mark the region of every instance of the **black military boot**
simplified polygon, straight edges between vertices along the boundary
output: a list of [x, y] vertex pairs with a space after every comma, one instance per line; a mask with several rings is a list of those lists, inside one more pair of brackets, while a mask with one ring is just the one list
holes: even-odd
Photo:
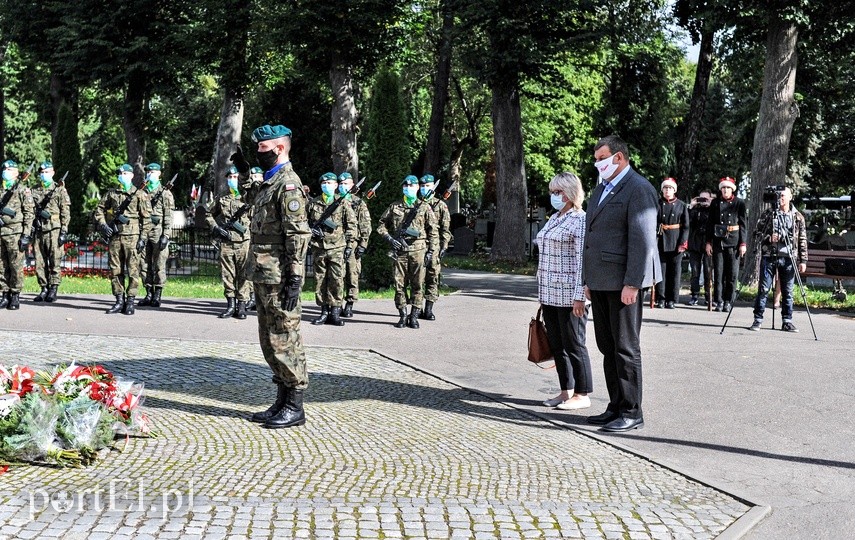
[[353, 316], [353, 310], [352, 312], [353, 305], [353, 301], [346, 301], [344, 308], [342, 309], [341, 316], [343, 318], [352, 318]]
[[9, 292], [9, 302], [7, 308], [9, 310], [17, 310], [20, 308], [19, 293], [17, 292]]
[[146, 294], [144, 298], [139, 301], [139, 306], [148, 306], [152, 305], [153, 294], [152, 291], [152, 287], [145, 286]]
[[407, 322], [407, 326], [414, 329], [419, 329], [419, 324], [418, 320], [421, 310], [413, 306], [410, 313], [409, 318]]
[[283, 383], [277, 381], [277, 397], [275, 402], [265, 411], [254, 413], [251, 418], [251, 422], [264, 423], [280, 412], [286, 403], [287, 389]]
[[398, 328], [402, 328], [406, 326], [407, 322], [407, 315], [406, 308], [399, 308], [399, 314], [400, 318], [398, 322], [394, 324], [394, 327]]
[[256, 305], [255, 294], [254, 292], [250, 292], [249, 299], [246, 305], [246, 309], [249, 311], [255, 311], [256, 309]]
[[131, 296], [128, 296], [125, 301], [125, 305], [123, 310], [123, 314], [128, 315], [135, 315], [135, 297]]
[[247, 318], [246, 305], [245, 301], [239, 300], [236, 307], [234, 314], [234, 318], [242, 320]]
[[0, 309], [6, 308], [8, 306], [9, 300], [9, 293], [8, 291], [4, 291], [3, 293], [2, 291], [2, 297], [0, 297]]
[[56, 301], [58, 288], [58, 285], [49, 285], [47, 294], [45, 298], [45, 302], [51, 303]]
[[218, 317], [222, 319], [232, 317], [235, 311], [235, 299], [232, 297], [227, 297], [227, 306], [225, 311], [221, 313]]
[[424, 320], [431, 320], [431, 321], [435, 320], [435, 316], [432, 310], [434, 302], [430, 301], [426, 301], [424, 310], [422, 312], [419, 317]]
[[41, 291], [40, 292], [33, 300], [35, 302], [44, 302], [47, 294], [47, 287], [41, 287]]
[[154, 287], [151, 302], [151, 306], [157, 308], [161, 306], [162, 287]]
[[111, 308], [106, 311], [107, 314], [114, 314], [123, 311], [125, 304], [124, 300], [123, 295], [115, 295], [116, 301]]
[[278, 413], [267, 420], [262, 426], [269, 429], [287, 428], [304, 425], [306, 420], [303, 405], [303, 395], [304, 391], [291, 388], [287, 388], [285, 405]]
[[318, 318], [314, 319], [310, 324], [317, 325], [322, 325], [326, 322], [330, 312], [328, 305], [321, 305], [321, 312]]
[[338, 306], [331, 308], [329, 318], [325, 323], [335, 326], [344, 326], [344, 321], [340, 317], [342, 308]]

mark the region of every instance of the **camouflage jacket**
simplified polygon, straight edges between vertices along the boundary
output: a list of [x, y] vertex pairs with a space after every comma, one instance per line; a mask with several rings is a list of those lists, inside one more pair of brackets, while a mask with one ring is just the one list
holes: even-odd
[[[805, 218], [798, 210], [793, 207], [789, 213], [779, 212], [769, 209], [764, 211], [757, 223], [755, 234], [761, 239], [761, 255], [769, 257], [777, 257], [791, 255], [797, 264], [808, 263], [808, 245]], [[780, 238], [779, 242], [773, 243], [771, 237], [773, 233], [777, 233]], [[788, 244], [784, 240], [789, 240]]]
[[306, 198], [301, 181], [289, 162], [283, 166], [270, 178], [258, 186], [253, 193], [250, 246], [247, 264], [247, 279], [261, 284], [280, 284], [287, 275], [304, 276], [305, 257], [311, 233], [309, 227], [306, 209]]
[[356, 232], [356, 246], [367, 250], [370, 235], [372, 230], [371, 223], [371, 218], [367, 203], [361, 198], [355, 195], [350, 195], [348, 201], [355, 216], [357, 221]]
[[439, 248], [441, 252], [447, 250], [452, 238], [450, 227], [450, 212], [445, 201], [434, 196], [428, 202], [436, 215], [438, 227], [439, 241]]
[[[342, 202], [325, 222], [316, 224], [324, 233], [324, 238], [311, 238], [311, 244], [312, 248], [327, 250], [348, 247], [352, 249], [356, 246], [357, 226], [356, 218], [349, 204]], [[309, 223], [314, 224], [318, 221], [329, 205], [323, 198], [322, 194], [309, 201], [307, 208]]]
[[[218, 198], [208, 211], [206, 215], [206, 223], [212, 230], [216, 224], [228, 231], [229, 235], [227, 242], [234, 243], [241, 243], [249, 241], [250, 237], [250, 211], [245, 211], [236, 222], [237, 228], [228, 226], [235, 216], [246, 204], [240, 197], [235, 197], [231, 192]], [[244, 232], [240, 233], [237, 229], [243, 226]]]
[[[429, 204], [417, 202], [418, 207], [416, 215], [409, 228], [409, 234], [404, 233], [403, 237], [408, 246], [405, 251], [427, 250], [436, 252], [439, 248], [439, 234], [436, 216]], [[399, 235], [401, 226], [413, 207], [406, 206], [402, 200], [390, 205], [382, 215], [376, 230], [379, 235], [384, 237], [388, 234], [395, 238]]]
[[110, 225], [117, 216], [117, 212], [129, 195], [132, 199], [123, 214], [129, 221], [125, 224], [117, 223], [119, 236], [139, 236], [146, 239], [152, 227], [150, 218], [151, 212], [149, 197], [144, 190], [137, 190], [132, 196], [117, 188], [113, 188], [104, 194], [94, 212], [94, 220], [97, 226], [104, 224]]
[[34, 225], [39, 232], [51, 231], [57, 229], [68, 231], [70, 220], [70, 198], [65, 187], [54, 184], [53, 188], [47, 189], [40, 187], [31, 190], [34, 204]]
[[29, 235], [34, 216], [34, 207], [33, 198], [29, 188], [22, 186], [19, 182], [8, 190], [0, 188], [0, 203], [7, 201], [0, 214], [0, 236], [20, 235], [24, 234]]
[[150, 239], [157, 240], [163, 232], [168, 235], [172, 233], [171, 232], [173, 221], [174, 199], [173, 195], [169, 190], [165, 189], [161, 186], [156, 190], [148, 194], [151, 210], [150, 220], [152, 225], [149, 235]]

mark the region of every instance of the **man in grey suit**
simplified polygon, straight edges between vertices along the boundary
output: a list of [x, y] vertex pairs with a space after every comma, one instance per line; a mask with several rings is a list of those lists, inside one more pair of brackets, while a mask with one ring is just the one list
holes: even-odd
[[610, 402], [605, 413], [587, 418], [590, 424], [602, 425], [602, 431], [619, 432], [640, 428], [644, 425], [641, 405], [642, 383], [640, 339], [643, 291], [662, 279], [656, 239], [658, 194], [650, 182], [630, 167], [628, 147], [618, 136], [607, 136], [598, 141], [594, 153], [601, 182], [593, 191], [587, 205], [585, 245], [583, 256], [583, 279], [586, 294], [592, 302], [595, 334], [598, 348], [604, 356], [604, 371]]

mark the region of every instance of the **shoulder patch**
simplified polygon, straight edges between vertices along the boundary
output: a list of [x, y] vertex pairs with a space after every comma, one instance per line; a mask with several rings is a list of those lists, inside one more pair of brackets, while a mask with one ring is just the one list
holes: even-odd
[[[286, 191], [290, 191], [296, 189], [296, 185], [292, 183], [286, 183], [285, 186]], [[290, 205], [289, 206], [290, 208]]]
[[293, 199], [288, 203], [287, 207], [289, 211], [294, 212], [295, 212], [300, 209], [300, 201], [297, 199]]

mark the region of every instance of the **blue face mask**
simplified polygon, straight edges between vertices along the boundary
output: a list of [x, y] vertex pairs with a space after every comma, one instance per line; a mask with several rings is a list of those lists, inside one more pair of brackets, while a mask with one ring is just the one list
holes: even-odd
[[413, 198], [416, 197], [417, 191], [417, 187], [413, 185], [407, 185], [403, 187], [403, 195], [409, 198]]
[[42, 173], [39, 175], [41, 181], [44, 188], [49, 188], [53, 183], [53, 174], [48, 174]]
[[228, 188], [234, 192], [238, 190], [238, 178], [234, 178], [230, 177], [227, 180], [227, 182]]
[[335, 184], [323, 183], [321, 186], [322, 193], [328, 197], [334, 195], [336, 188]]
[[422, 197], [426, 197], [429, 193], [432, 193], [433, 189], [432, 185], [429, 187], [424, 185], [419, 188], [419, 191]]
[[341, 185], [340, 184], [338, 190], [341, 195], [345, 195], [349, 193], [351, 188], [347, 186]]
[[2, 175], [3, 180], [10, 181], [14, 181], [15, 177], [11, 170], [3, 170]]
[[130, 188], [132, 184], [132, 176], [125, 177], [127, 176], [121, 174], [117, 176], [117, 180], [122, 189], [127, 192]]
[[551, 203], [552, 207], [556, 210], [562, 210], [567, 203], [563, 200], [563, 194], [550, 194]]

